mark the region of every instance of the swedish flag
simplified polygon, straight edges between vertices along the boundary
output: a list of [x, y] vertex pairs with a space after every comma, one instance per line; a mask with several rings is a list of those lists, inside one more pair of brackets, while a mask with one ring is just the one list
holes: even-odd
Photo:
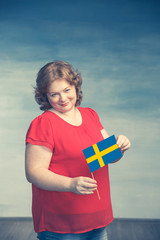
[[83, 150], [83, 152], [85, 156], [87, 162], [91, 172], [93, 172], [102, 167], [113, 161], [114, 161], [122, 157], [122, 153], [121, 153], [120, 149], [116, 143], [116, 139], [114, 135], [111, 136], [87, 148]]

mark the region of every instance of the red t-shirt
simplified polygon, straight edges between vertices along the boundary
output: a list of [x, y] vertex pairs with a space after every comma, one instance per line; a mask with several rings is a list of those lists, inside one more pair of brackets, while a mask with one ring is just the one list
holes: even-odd
[[[33, 198], [32, 203], [32, 208], [34, 227], [36, 232], [47, 231], [62, 233], [80, 233], [85, 232], [108, 225], [113, 219], [112, 209], [110, 195], [110, 188], [108, 170], [108, 166], [106, 166], [93, 173], [98, 185], [98, 189], [100, 197], [100, 201], [96, 191], [90, 195], [80, 195], [70, 192], [66, 192], [48, 191], [40, 189], [34, 185], [32, 185]], [[30, 143], [36, 145], [40, 145], [48, 147], [53, 153], [50, 164], [49, 169], [51, 171], [58, 174], [70, 177], [76, 177], [81, 176], [92, 177], [88, 166], [84, 156], [82, 150], [94, 144], [103, 139], [102, 135], [100, 131], [103, 127], [100, 122], [97, 114], [93, 109], [79, 107], [83, 122], [80, 126], [74, 126], [65, 121], [53, 112], [47, 111], [33, 120], [28, 130], [26, 138], [26, 143]]]

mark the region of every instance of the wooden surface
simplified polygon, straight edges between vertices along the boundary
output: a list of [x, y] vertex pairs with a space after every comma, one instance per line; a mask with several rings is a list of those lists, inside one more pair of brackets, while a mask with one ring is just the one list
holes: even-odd
[[149, 220], [143, 219], [116, 219], [107, 227], [108, 235], [109, 240], [160, 240], [160, 219], [155, 219], [157, 220], [151, 219], [147, 219]]
[[[108, 235], [109, 240], [160, 240], [160, 219], [116, 219], [105, 229], [107, 229]], [[33, 229], [32, 220], [31, 218], [0, 218], [0, 240], [37, 240], [36, 235]]]

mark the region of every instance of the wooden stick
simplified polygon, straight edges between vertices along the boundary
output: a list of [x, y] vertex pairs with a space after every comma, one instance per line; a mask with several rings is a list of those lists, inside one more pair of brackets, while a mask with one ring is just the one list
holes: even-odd
[[[99, 200], [101, 199], [99, 193], [98, 189], [96, 189]], [[92, 178], [95, 180], [93, 173], [91, 171]]]

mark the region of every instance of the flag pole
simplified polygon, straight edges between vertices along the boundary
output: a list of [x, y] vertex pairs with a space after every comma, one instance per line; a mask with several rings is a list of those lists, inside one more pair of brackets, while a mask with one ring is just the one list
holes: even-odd
[[[96, 189], [99, 200], [101, 199], [99, 193], [98, 189]], [[91, 171], [92, 178], [95, 180], [93, 173]]]

